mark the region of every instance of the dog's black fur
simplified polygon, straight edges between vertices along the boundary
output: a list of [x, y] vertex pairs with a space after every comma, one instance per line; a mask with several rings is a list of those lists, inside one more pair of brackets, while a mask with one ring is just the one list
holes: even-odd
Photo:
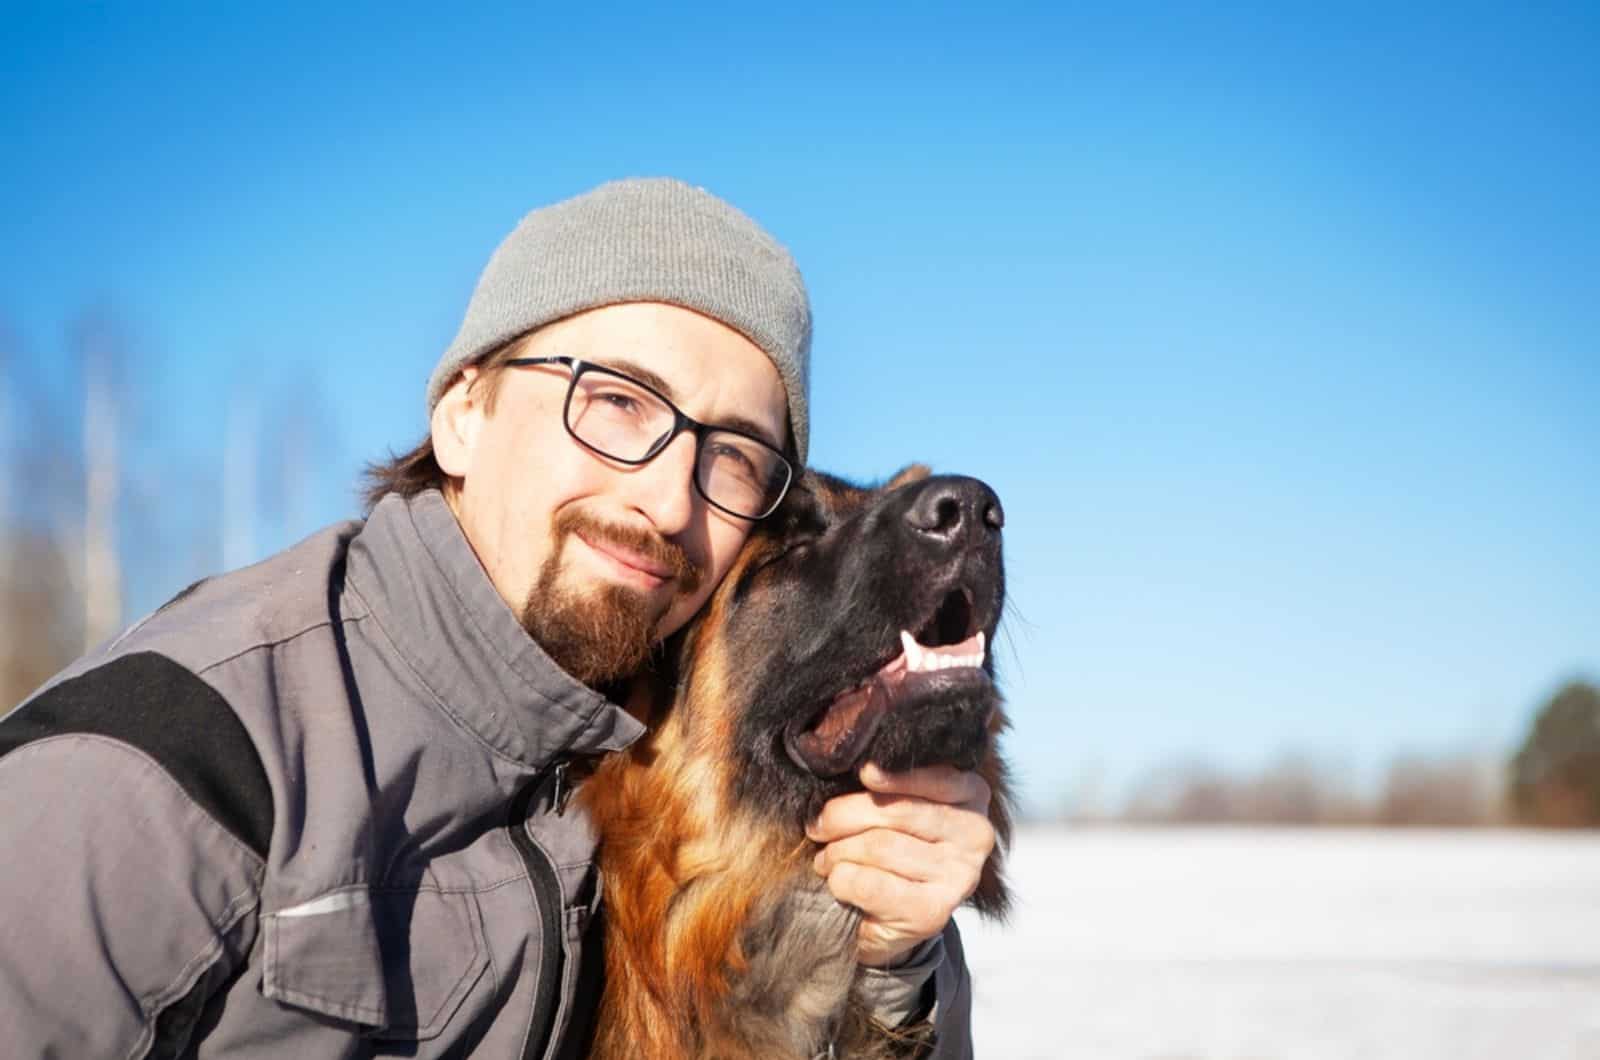
[[780, 550], [741, 572], [724, 614], [730, 655], [752, 664], [735, 698], [753, 706], [740, 720], [735, 746], [748, 763], [739, 770], [743, 800], [801, 822], [816, 813], [827, 798], [860, 787], [855, 768], [869, 758], [891, 772], [937, 762], [975, 769], [987, 742], [985, 726], [998, 701], [988, 658], [982, 671], [957, 670], [916, 676], [901, 691], [866, 747], [830, 761], [808, 763], [797, 750], [794, 736], [836, 696], [864, 681], [901, 652], [900, 630], [911, 631], [923, 645], [953, 644], [981, 630], [992, 643], [1003, 600], [1000, 503], [988, 486], [971, 478], [921, 477], [883, 492], [860, 491], [833, 477], [813, 472], [801, 479], [761, 533], [782, 544]]

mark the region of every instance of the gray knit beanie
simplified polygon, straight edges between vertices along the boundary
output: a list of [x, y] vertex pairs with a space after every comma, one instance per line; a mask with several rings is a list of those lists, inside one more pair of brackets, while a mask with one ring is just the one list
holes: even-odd
[[433, 372], [426, 391], [430, 411], [461, 369], [524, 333], [587, 309], [626, 302], [665, 302], [694, 310], [732, 327], [762, 349], [774, 363], [787, 393], [789, 419], [798, 457], [805, 462], [808, 440], [808, 389], [811, 319], [807, 293], [798, 268], [787, 251], [745, 214], [705, 191], [672, 179], [652, 178], [609, 182], [584, 194], [531, 212], [495, 251], [478, 282], [459, 332]]

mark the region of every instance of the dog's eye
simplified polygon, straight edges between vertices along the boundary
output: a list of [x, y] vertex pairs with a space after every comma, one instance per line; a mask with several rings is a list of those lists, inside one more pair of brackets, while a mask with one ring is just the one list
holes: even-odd
[[814, 543], [812, 539], [797, 539], [784, 542], [783, 545], [745, 565], [733, 587], [730, 596], [733, 601], [741, 600], [761, 576], [786, 559]]
[[777, 549], [767, 556], [761, 559], [756, 566], [755, 570], [764, 570], [793, 557], [812, 547], [819, 538], [814, 536], [806, 535], [786, 538]]
[[787, 542], [785, 546], [767, 561], [767, 564], [776, 563], [812, 546], [816, 540], [812, 538], [802, 538]]

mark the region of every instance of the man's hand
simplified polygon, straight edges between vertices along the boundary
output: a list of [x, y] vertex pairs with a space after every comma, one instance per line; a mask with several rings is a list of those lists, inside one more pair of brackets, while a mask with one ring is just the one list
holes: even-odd
[[863, 965], [888, 966], [943, 930], [957, 906], [975, 891], [983, 865], [996, 843], [996, 834], [987, 816], [991, 790], [980, 776], [945, 766], [927, 767], [892, 775], [869, 763], [859, 773], [867, 790], [830, 799], [806, 833], [812, 840], [825, 844], [813, 863], [835, 898], [860, 909], [864, 915], [858, 938], [858, 959]]

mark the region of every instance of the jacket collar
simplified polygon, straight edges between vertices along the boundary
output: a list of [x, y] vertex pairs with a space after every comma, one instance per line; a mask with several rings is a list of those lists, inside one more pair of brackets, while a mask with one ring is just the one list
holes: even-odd
[[624, 748], [644, 732], [644, 726], [620, 707], [562, 671], [526, 632], [487, 576], [440, 492], [430, 489], [408, 499], [389, 494], [377, 506], [349, 548], [346, 578], [444, 711], [493, 749], [537, 770], [556, 757], [599, 753]]

